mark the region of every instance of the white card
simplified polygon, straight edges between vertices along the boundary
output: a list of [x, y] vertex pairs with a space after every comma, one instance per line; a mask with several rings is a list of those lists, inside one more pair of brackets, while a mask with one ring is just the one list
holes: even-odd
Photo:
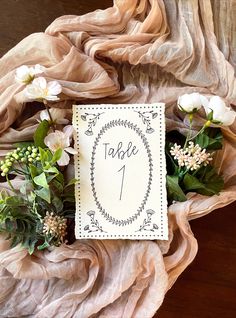
[[120, 105], [73, 105], [73, 123], [75, 130], [75, 147], [78, 153], [75, 157], [75, 173], [78, 183], [75, 188], [76, 198], [76, 238], [119, 239], [156, 239], [163, 240], [168, 239], [168, 232], [166, 186], [165, 180], [166, 176], [165, 155], [165, 106], [162, 102], [154, 104]]

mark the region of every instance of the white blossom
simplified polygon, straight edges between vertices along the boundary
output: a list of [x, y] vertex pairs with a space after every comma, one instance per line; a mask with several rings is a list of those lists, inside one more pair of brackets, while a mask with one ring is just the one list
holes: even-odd
[[236, 112], [231, 109], [231, 108], [226, 106], [225, 102], [218, 96], [212, 96], [208, 104], [204, 106], [206, 114], [209, 116], [212, 112], [212, 118], [209, 119], [214, 123], [219, 124], [226, 126], [232, 125], [234, 121], [236, 116]]
[[16, 69], [15, 78], [18, 83], [22, 83], [27, 84], [31, 83], [34, 79], [36, 75], [41, 74], [45, 71], [45, 68], [41, 65], [38, 64], [32, 67], [29, 67], [25, 65], [23, 65], [19, 67]]
[[[66, 115], [66, 111], [65, 109], [51, 108], [47, 111], [47, 110], [40, 111], [40, 118], [42, 122], [44, 120], [51, 121], [51, 119], [52, 117], [52, 120], [53, 124], [64, 125], [68, 124], [69, 122], [69, 120], [63, 117], [67, 116]], [[50, 112], [51, 118], [50, 117], [48, 113], [48, 111]]]
[[195, 112], [199, 110], [206, 102], [206, 97], [203, 96], [198, 93], [193, 93], [189, 94], [185, 94], [181, 96], [179, 96], [178, 101], [178, 107], [180, 110], [190, 114]]
[[24, 91], [26, 99], [30, 101], [56, 101], [60, 99], [57, 95], [61, 93], [62, 89], [61, 85], [56, 81], [53, 81], [47, 82], [45, 78], [43, 77], [38, 77], [33, 80], [32, 83], [27, 86], [26, 87]]
[[70, 160], [68, 153], [72, 154], [76, 154], [77, 153], [75, 149], [71, 147], [70, 146], [71, 141], [73, 132], [73, 127], [70, 125], [63, 127], [63, 131], [56, 130], [55, 132], [49, 134], [45, 137], [44, 141], [46, 145], [52, 152], [56, 152], [58, 149], [62, 149], [62, 153], [61, 158], [57, 161], [58, 165], [63, 166], [68, 165]]

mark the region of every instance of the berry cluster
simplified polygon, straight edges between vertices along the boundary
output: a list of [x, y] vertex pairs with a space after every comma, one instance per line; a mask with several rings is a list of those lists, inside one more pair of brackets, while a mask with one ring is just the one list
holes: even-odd
[[40, 161], [40, 155], [39, 150], [37, 147], [33, 146], [27, 146], [29, 147], [18, 148], [11, 152], [7, 153], [6, 157], [5, 155], [5, 160], [0, 162], [0, 164], [1, 176], [5, 176], [14, 169], [14, 168], [17, 164], [18, 166], [22, 164], [28, 164], [32, 163], [36, 161]]

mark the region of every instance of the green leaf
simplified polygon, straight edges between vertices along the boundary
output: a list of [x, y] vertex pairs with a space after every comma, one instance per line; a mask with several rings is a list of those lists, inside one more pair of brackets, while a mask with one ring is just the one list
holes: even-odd
[[209, 150], [215, 150], [222, 149], [223, 139], [222, 133], [220, 128], [208, 128], [202, 133], [197, 136], [194, 141], [196, 145], [197, 143], [201, 148]]
[[182, 202], [187, 200], [187, 199], [183, 191], [179, 185], [178, 181], [178, 176], [171, 176], [167, 175], [166, 179], [167, 183], [167, 188], [168, 198], [169, 202], [175, 201], [179, 201]]
[[168, 143], [167, 146], [165, 150], [166, 156], [166, 164], [167, 174], [170, 175], [177, 175], [178, 173], [178, 167], [174, 160], [174, 159], [169, 152], [172, 145], [170, 142], [168, 146]]
[[35, 190], [35, 194], [40, 197], [44, 200], [49, 203], [51, 203], [51, 199], [50, 190], [46, 188], [43, 188], [39, 190]]
[[42, 250], [47, 248], [51, 245], [46, 241], [45, 242], [37, 247], [38, 250]]
[[12, 197], [7, 197], [5, 200], [5, 204], [8, 206], [13, 207], [17, 207], [24, 206], [25, 204], [25, 202], [23, 198], [18, 196], [10, 196]]
[[48, 162], [48, 157], [47, 150], [46, 152], [43, 148], [39, 147], [39, 150], [41, 162], [44, 167], [44, 164], [47, 160]]
[[64, 205], [63, 207], [63, 203], [62, 201], [59, 197], [55, 196], [53, 196], [52, 203], [55, 208], [58, 214], [59, 213], [63, 210]]
[[47, 169], [44, 169], [44, 172], [49, 173], [53, 173], [57, 175], [59, 174], [59, 170], [55, 167], [51, 167]]
[[44, 142], [44, 138], [46, 137], [49, 130], [50, 126], [49, 122], [47, 120], [43, 120], [38, 126], [34, 134], [34, 142], [35, 146], [43, 148], [47, 147], [46, 146]]
[[45, 174], [44, 172], [39, 175], [35, 177], [34, 177], [33, 181], [34, 179], [35, 184], [36, 184], [44, 188], [48, 189], [49, 187], [48, 182], [47, 184], [47, 179]]
[[17, 246], [17, 245], [21, 243], [22, 239], [22, 236], [18, 235], [16, 236], [14, 236], [11, 243], [11, 248], [13, 248]]
[[20, 148], [28, 147], [29, 146], [33, 146], [34, 145], [33, 141], [27, 141], [23, 142], [13, 143], [13, 146], [17, 148], [19, 147]]
[[26, 181], [20, 188], [20, 192], [21, 194], [26, 195], [27, 193], [27, 186]]
[[51, 185], [51, 181], [56, 178], [57, 174], [53, 174], [55, 175], [51, 175], [47, 176], [47, 180], [48, 184], [50, 183]]
[[66, 184], [65, 188], [69, 187], [76, 184], [77, 182], [78, 184], [78, 180], [74, 178], [72, 179]]
[[62, 173], [60, 171], [56, 178], [56, 180], [62, 184], [64, 187], [64, 177]]
[[68, 202], [71, 203], [75, 203], [75, 196], [73, 195], [69, 195], [65, 194], [67, 195], [63, 195], [63, 199], [64, 197], [63, 201], [64, 203]]
[[184, 187], [186, 191], [189, 191], [201, 189], [205, 189], [205, 188], [204, 184], [197, 179], [197, 178], [192, 175], [188, 173], [186, 173], [183, 180]]
[[13, 222], [8, 218], [6, 219], [5, 220], [5, 227], [7, 231], [7, 232], [11, 232], [13, 227]]
[[224, 183], [223, 178], [219, 175], [216, 172], [215, 168], [211, 166], [206, 166], [208, 167], [203, 167], [199, 170], [195, 176], [192, 175], [188, 173], [185, 176], [183, 180], [183, 184], [186, 191], [193, 191], [203, 195], [211, 196], [215, 194], [217, 194], [223, 189]]
[[52, 165], [58, 161], [61, 157], [62, 153], [62, 149], [57, 149], [52, 158], [51, 162], [50, 162]]
[[75, 217], [75, 210], [64, 210], [63, 212], [63, 216], [68, 219], [74, 219]]
[[38, 168], [34, 165], [30, 164], [29, 166], [30, 170], [30, 173], [33, 180], [34, 178], [34, 177], [38, 176], [42, 171], [42, 170]]
[[36, 240], [31, 244], [30, 244], [28, 248], [28, 252], [31, 256], [33, 254], [35, 249], [35, 245], [37, 242], [37, 240]]
[[213, 110], [210, 110], [212, 111], [208, 113], [207, 118], [208, 120], [212, 121], [213, 117]]
[[54, 179], [50, 185], [52, 189], [56, 192], [61, 194], [62, 193], [64, 188], [63, 187], [63, 186], [60, 182], [55, 179]]
[[200, 169], [199, 170], [197, 176], [199, 176], [199, 180], [204, 184], [206, 189], [205, 190], [203, 194], [208, 195], [217, 194], [223, 189], [224, 185], [224, 181], [222, 177], [217, 173], [215, 168], [213, 166], [209, 165]]

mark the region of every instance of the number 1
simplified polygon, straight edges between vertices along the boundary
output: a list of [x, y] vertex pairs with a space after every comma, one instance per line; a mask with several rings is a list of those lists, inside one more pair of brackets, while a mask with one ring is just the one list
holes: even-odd
[[123, 187], [124, 181], [125, 168], [125, 164], [120, 170], [118, 170], [119, 173], [122, 169], [123, 171], [121, 185], [120, 196], [119, 200], [121, 200], [122, 196]]

